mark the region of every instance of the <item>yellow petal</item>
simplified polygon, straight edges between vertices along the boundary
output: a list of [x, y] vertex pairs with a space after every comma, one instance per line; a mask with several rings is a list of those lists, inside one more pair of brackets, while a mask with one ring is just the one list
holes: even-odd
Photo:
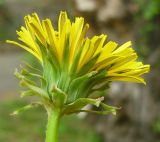
[[82, 45], [79, 43], [78, 45], [79, 40], [81, 37], [83, 29], [84, 19], [82, 18], [76, 18], [76, 20], [74, 24], [72, 24], [72, 27], [70, 35], [70, 62], [69, 60], [71, 66], [72, 59], [73, 61], [74, 56], [76, 53], [76, 48], [78, 48]]
[[33, 55], [37, 58], [38, 58], [41, 63], [42, 63], [42, 56], [41, 58], [38, 54], [37, 56], [37, 52], [36, 54], [34, 51], [27, 47], [23, 45], [18, 43], [18, 42], [7, 40], [5, 41], [8, 43], [14, 44], [21, 47], [32, 54]]
[[129, 62], [135, 61], [137, 58], [137, 54], [135, 53], [132, 54], [127, 56], [120, 60], [118, 61], [120, 62], [118, 62], [110, 68], [111, 71], [116, 70], [118, 70], [118, 68], [122, 68], [125, 66], [122, 66]]
[[61, 10], [58, 23], [58, 29], [61, 35], [63, 30], [65, 24], [67, 20], [68, 19], [67, 14], [66, 12], [62, 12]]
[[48, 36], [50, 46], [52, 46], [50, 47], [54, 49], [53, 50], [57, 55], [58, 53], [57, 54], [58, 51], [57, 50], [58, 46], [57, 42], [58, 44], [58, 40], [56, 39], [56, 35], [54, 34], [56, 34], [53, 27], [51, 22], [50, 19], [47, 19], [42, 21], [43, 25], [44, 30], [45, 29]]
[[101, 52], [100, 56], [97, 61], [98, 62], [102, 62], [100, 61], [105, 60], [105, 58], [106, 58], [112, 54], [111, 52], [113, 52], [116, 48], [118, 44], [112, 41], [111, 41], [107, 43], [103, 48]]
[[127, 48], [131, 46], [132, 45], [131, 41], [130, 41], [126, 42], [126, 43], [122, 45], [113, 52], [115, 54], [119, 53], [123, 51]]
[[107, 75], [107, 80], [110, 81], [122, 81], [133, 82], [146, 84], [146, 83], [143, 78], [135, 76], [124, 75], [120, 74], [109, 74], [111, 75]]

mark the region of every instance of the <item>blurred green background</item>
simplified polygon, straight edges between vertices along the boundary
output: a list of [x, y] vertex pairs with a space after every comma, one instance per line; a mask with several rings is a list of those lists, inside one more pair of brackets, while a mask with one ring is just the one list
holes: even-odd
[[159, 85], [160, 79], [160, 0], [0, 0], [0, 142], [43, 142], [45, 135], [45, 128], [47, 116], [43, 108], [40, 107], [29, 110], [17, 116], [9, 116], [13, 111], [27, 104], [32, 100], [31, 98], [21, 99], [19, 97], [20, 88], [18, 86], [18, 81], [13, 74], [15, 68], [18, 68], [20, 63], [27, 60], [32, 64], [36, 64], [34, 59], [29, 55], [18, 47], [11, 46], [5, 43], [5, 39], [16, 39], [16, 31], [24, 24], [23, 19], [24, 16], [33, 12], [37, 12], [41, 18], [51, 18], [56, 28], [59, 12], [66, 9], [71, 19], [75, 16], [83, 16], [90, 25], [88, 36], [90, 36], [103, 33], [108, 35], [107, 41], [114, 40], [121, 44], [129, 40], [133, 41], [133, 47], [138, 53], [139, 59], [148, 64], [151, 64], [151, 72], [145, 76], [147, 84], [146, 86], [130, 83], [122, 83], [116, 82], [112, 83], [111, 88], [107, 93], [105, 100], [108, 104], [112, 104], [116, 106], [122, 106], [122, 109], [118, 112], [117, 116], [100, 116], [88, 114], [89, 115], [83, 114], [68, 116], [64, 116], [60, 129], [60, 141], [63, 142], [160, 142], [160, 89]]

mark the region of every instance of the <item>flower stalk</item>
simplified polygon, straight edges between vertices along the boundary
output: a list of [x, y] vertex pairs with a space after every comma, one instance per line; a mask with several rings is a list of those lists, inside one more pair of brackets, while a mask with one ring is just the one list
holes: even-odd
[[58, 110], [52, 110], [48, 115], [48, 121], [46, 133], [46, 138], [45, 142], [58, 142], [58, 133], [61, 116], [59, 108]]

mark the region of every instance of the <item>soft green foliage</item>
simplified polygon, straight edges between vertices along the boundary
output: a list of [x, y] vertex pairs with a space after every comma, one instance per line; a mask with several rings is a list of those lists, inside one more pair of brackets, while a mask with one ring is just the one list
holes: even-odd
[[140, 9], [140, 11], [139, 11], [142, 15], [144, 18], [144, 19], [148, 20], [152, 20], [155, 16], [159, 15], [160, 11], [160, 0], [150, 0], [152, 1], [144, 0], [139, 1], [141, 0], [134, 0], [138, 5]]
[[42, 142], [41, 139], [43, 139], [45, 132], [45, 115], [44, 111], [41, 110], [43, 109], [33, 109], [30, 111], [26, 111], [26, 113], [22, 113], [17, 117], [13, 118], [15, 117], [8, 115], [13, 111], [26, 104], [28, 102], [24, 101], [14, 100], [16, 101], [12, 101], [2, 102], [0, 104], [0, 141], [3, 142], [15, 142], [19, 141], [20, 142], [24, 142], [35, 141]]
[[160, 134], [160, 117], [158, 117], [154, 122], [152, 127], [154, 132]]
[[144, 18], [147, 20], [151, 20], [160, 13], [160, 0], [153, 0], [149, 2], [150, 3], [146, 5], [148, 6], [144, 8]]
[[[134, 21], [135, 19], [135, 25], [137, 22], [137, 34], [138, 38], [136, 43], [138, 48], [136, 49], [139, 53], [141, 56], [141, 58], [143, 58], [149, 55], [151, 50], [150, 48], [152, 47], [156, 48], [157, 47], [156, 43], [154, 46], [153, 37], [156, 34], [158, 36], [159, 23], [158, 20], [160, 12], [160, 0], [150, 0], [152, 1], [144, 0], [133, 0], [138, 7], [138, 11], [135, 14]], [[155, 42], [158, 39], [154, 39]]]
[[[45, 127], [46, 121], [46, 114], [42, 108], [36, 108], [29, 110], [24, 113], [22, 113], [14, 118], [9, 115], [13, 110], [17, 109], [22, 106], [28, 104], [26, 103], [28, 102], [24, 101], [14, 100], [16, 101], [1, 102], [0, 105], [0, 142], [11, 142], [9, 141], [16, 142], [27, 142], [33, 142], [31, 141], [39, 142], [43, 142], [43, 138], [46, 130], [46, 125]], [[70, 116], [67, 116], [63, 118], [61, 123], [60, 130], [60, 141], [71, 142], [102, 142], [101, 138], [89, 124], [85, 121], [79, 119], [74, 115]], [[76, 123], [76, 128], [75, 126]]]

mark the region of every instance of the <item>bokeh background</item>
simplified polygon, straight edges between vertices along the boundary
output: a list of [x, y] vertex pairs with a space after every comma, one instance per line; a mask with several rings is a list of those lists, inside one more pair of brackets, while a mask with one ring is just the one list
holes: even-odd
[[109, 116], [100, 116], [89, 114], [84, 114], [68, 116], [64, 117], [60, 129], [60, 141], [63, 142], [160, 142], [160, 68], [160, 0], [0, 0], [0, 142], [43, 142], [45, 135], [45, 126], [47, 116], [43, 108], [34, 108], [14, 117], [9, 115], [14, 110], [23, 106], [32, 101], [32, 98], [19, 99], [20, 88], [18, 86], [18, 80], [14, 77], [13, 73], [16, 67], [18, 68], [20, 63], [26, 60], [32, 64], [34, 64], [34, 59], [29, 55], [18, 47], [12, 46], [5, 43], [5, 39], [16, 39], [16, 31], [23, 24], [23, 18], [24, 16], [33, 12], [37, 12], [41, 18], [52, 18], [55, 28], [60, 10], [66, 10], [72, 20], [74, 16], [81, 16], [85, 17], [85, 21], [91, 25], [87, 36], [90, 36], [103, 33], [108, 35], [108, 40], [114, 40], [121, 44], [129, 40], [133, 41], [133, 47], [137, 52], [139, 56], [139, 60], [142, 60], [144, 63], [151, 64], [151, 72], [145, 76], [147, 84], [146, 86], [139, 84], [114, 82], [111, 86], [110, 90], [106, 91], [107, 95], [105, 101], [109, 104], [123, 107], [118, 112], [117, 116], [107, 115]]

